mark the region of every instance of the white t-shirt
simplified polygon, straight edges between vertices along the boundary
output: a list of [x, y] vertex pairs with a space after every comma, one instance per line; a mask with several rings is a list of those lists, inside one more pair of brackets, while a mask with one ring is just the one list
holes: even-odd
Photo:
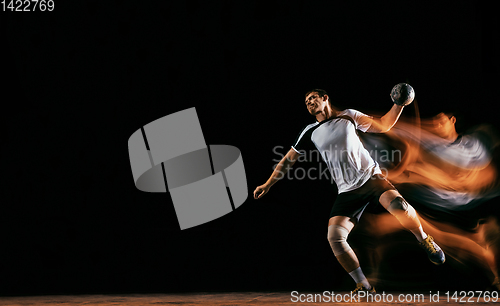
[[438, 141], [422, 144], [431, 152], [440, 158], [458, 167], [465, 169], [479, 169], [483, 168], [489, 164], [491, 160], [491, 155], [481, 141], [473, 135], [461, 135], [451, 144], [444, 141], [438, 142]]
[[356, 132], [357, 129], [363, 132], [367, 131], [371, 124], [370, 117], [358, 111], [352, 109], [348, 109], [343, 111], [339, 112], [337, 116], [326, 120], [308, 125], [303, 129], [292, 147], [298, 154], [304, 154], [312, 150], [318, 150], [329, 169], [330, 173], [338, 188], [338, 193], [350, 191], [360, 187], [374, 174], [382, 174], [378, 165], [372, 158], [361, 142]]

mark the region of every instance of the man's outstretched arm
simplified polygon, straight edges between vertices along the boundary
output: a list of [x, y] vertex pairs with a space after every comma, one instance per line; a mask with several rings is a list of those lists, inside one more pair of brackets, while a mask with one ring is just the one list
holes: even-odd
[[288, 152], [278, 164], [274, 170], [270, 177], [266, 182], [266, 183], [257, 187], [254, 192], [254, 199], [258, 199], [265, 195], [269, 190], [271, 186], [275, 184], [278, 180], [282, 179], [289, 169], [291, 168], [298, 158], [300, 154], [295, 151], [294, 149], [290, 149]]
[[404, 106], [394, 104], [390, 110], [385, 115], [380, 118], [373, 118], [372, 123], [370, 127], [366, 132], [375, 133], [383, 133], [387, 132], [394, 126], [403, 110]]

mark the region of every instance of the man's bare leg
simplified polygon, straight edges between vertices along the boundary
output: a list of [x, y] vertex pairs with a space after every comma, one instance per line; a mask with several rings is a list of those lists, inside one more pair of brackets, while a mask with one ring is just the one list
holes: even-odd
[[397, 190], [387, 190], [380, 196], [379, 201], [384, 208], [390, 213], [397, 218], [400, 223], [407, 229], [413, 233], [421, 245], [425, 250], [431, 262], [437, 265], [443, 264], [445, 261], [445, 257], [444, 253], [438, 245], [434, 242], [433, 238], [424, 232], [417, 214], [413, 207], [408, 203], [404, 199]]
[[365, 289], [372, 289], [372, 287], [363, 273], [360, 267], [358, 258], [347, 242], [347, 236], [355, 225], [348, 216], [335, 216], [330, 218], [328, 226], [328, 240], [337, 259], [341, 265], [349, 274], [357, 284], [362, 284]]
[[[419, 219], [413, 207], [406, 202], [397, 190], [387, 190], [380, 196], [379, 201], [384, 208], [397, 218], [401, 225], [413, 233], [419, 242], [427, 238], [427, 234], [423, 230]], [[396, 201], [402, 199], [401, 204]]]

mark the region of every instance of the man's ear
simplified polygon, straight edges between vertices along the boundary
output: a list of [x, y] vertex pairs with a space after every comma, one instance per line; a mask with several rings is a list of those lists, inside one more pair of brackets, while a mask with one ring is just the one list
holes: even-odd
[[455, 124], [456, 122], [456, 117], [454, 116], [453, 115], [450, 119], [452, 124]]

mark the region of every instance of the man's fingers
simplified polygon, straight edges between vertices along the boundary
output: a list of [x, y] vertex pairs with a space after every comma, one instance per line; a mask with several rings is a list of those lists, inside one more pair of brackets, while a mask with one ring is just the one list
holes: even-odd
[[264, 192], [262, 189], [260, 189], [258, 195], [257, 194], [257, 199], [260, 199]]
[[263, 195], [267, 193], [267, 189], [260, 186], [255, 189], [253, 195], [254, 193], [254, 199], [260, 199]]
[[258, 186], [254, 191], [253, 195], [254, 193], [254, 199], [258, 199], [258, 195], [256, 194], [261, 190]]
[[263, 189], [262, 189], [260, 194], [258, 195], [258, 199], [259, 199], [267, 192]]

